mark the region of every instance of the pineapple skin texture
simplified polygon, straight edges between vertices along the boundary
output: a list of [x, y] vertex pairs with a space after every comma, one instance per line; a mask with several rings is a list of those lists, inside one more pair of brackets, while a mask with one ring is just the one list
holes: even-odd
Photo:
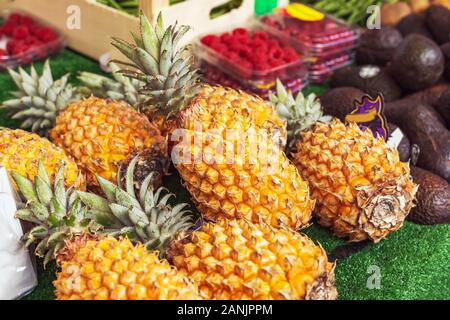
[[[199, 210], [207, 220], [214, 221], [221, 217], [230, 219], [245, 218], [255, 223], [264, 222], [276, 227], [284, 226], [296, 230], [307, 225], [310, 220], [314, 203], [309, 196], [308, 183], [300, 177], [296, 168], [290, 162], [274, 140], [273, 130], [277, 130], [267, 120], [272, 109], [267, 107], [262, 100], [244, 93], [219, 87], [205, 87], [188, 108], [181, 111], [178, 120], [186, 135], [184, 139], [190, 143], [187, 153], [190, 159], [195, 160], [200, 155], [200, 161], [173, 161]], [[217, 144], [223, 143], [227, 145], [223, 149], [232, 148], [233, 142], [229, 143], [227, 133], [228, 129], [235, 129], [238, 134], [248, 129], [264, 129], [267, 134], [265, 140], [236, 137], [244, 144], [245, 154], [241, 153], [230, 163], [225, 159], [224, 152], [217, 152]], [[270, 154], [264, 157], [260, 157], [252, 153], [252, 148], [266, 147]], [[212, 138], [207, 135], [212, 130], [216, 130]], [[196, 142], [197, 137], [201, 142], [200, 149]]]
[[346, 125], [336, 119], [329, 124], [318, 124], [311, 130], [304, 132], [296, 147], [297, 151], [293, 155], [294, 161], [302, 176], [307, 179], [310, 185], [312, 196], [316, 201], [315, 215], [317, 216], [319, 224], [331, 228], [337, 236], [347, 238], [351, 241], [360, 241], [368, 239], [377, 242], [402, 226], [403, 222], [413, 205], [414, 197], [417, 191], [417, 186], [411, 181], [409, 164], [401, 162], [397, 150], [389, 148], [383, 139], [373, 137], [370, 130], [361, 131], [359, 127], [353, 123]]
[[141, 151], [164, 139], [157, 128], [153, 127], [145, 116], [140, 114], [124, 102], [120, 102], [108, 99], [101, 99], [94, 97], [71, 104], [57, 116], [55, 127], [50, 132], [51, 140], [69, 153], [86, 173], [88, 187], [94, 188], [98, 187], [96, 175], [115, 183], [118, 170], [122, 161], [126, 160], [133, 151]]
[[328, 262], [326, 254], [323, 249], [307, 237], [287, 229], [276, 229], [264, 224], [254, 224], [243, 219], [237, 220], [228, 220], [222, 219], [215, 224], [211, 223], [203, 225], [202, 229], [193, 233], [188, 241], [183, 240], [174, 244], [170, 251], [174, 265], [191, 279], [199, 286], [200, 295], [205, 299], [246, 300], [299, 300], [308, 299], [331, 300], [336, 299], [337, 293], [334, 283], [334, 265]]
[[157, 252], [148, 252], [144, 246], [139, 244], [135, 246], [127, 239], [117, 239], [109, 237], [96, 241], [89, 241], [75, 253], [71, 259], [62, 263], [61, 271], [57, 273], [57, 278], [54, 282], [56, 296], [58, 300], [190, 300], [199, 299], [197, 287], [181, 274], [171, 267], [166, 260], [159, 260]]
[[16, 172], [30, 180], [33, 181], [37, 174], [39, 162], [41, 159], [51, 180], [53, 180], [59, 168], [65, 164], [65, 179], [66, 187], [74, 185], [80, 190], [84, 190], [86, 186], [86, 182], [84, 174], [79, 170], [74, 160], [67, 156], [64, 150], [51, 143], [50, 141], [35, 134], [20, 130], [4, 129], [0, 131], [0, 165], [6, 168], [8, 172]]

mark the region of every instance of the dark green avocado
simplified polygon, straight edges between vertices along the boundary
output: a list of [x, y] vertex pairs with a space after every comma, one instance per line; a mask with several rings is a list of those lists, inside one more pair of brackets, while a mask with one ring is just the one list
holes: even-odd
[[439, 46], [432, 40], [418, 34], [410, 34], [405, 38], [400, 46], [396, 49], [389, 69], [392, 76], [396, 79], [398, 84], [404, 89], [414, 91], [418, 91], [426, 88], [436, 83], [442, 77], [444, 70], [444, 56]]
[[439, 5], [433, 5], [428, 8], [427, 13], [427, 18], [426, 20], [428, 29], [429, 29], [437, 43], [442, 44], [450, 41], [450, 10], [443, 6]]
[[433, 39], [432, 35], [428, 29], [426, 21], [426, 15], [425, 11], [420, 13], [414, 13], [410, 14], [402, 19], [396, 26], [399, 32], [405, 37], [413, 33], [420, 34], [428, 38]]
[[355, 87], [367, 93], [373, 97], [382, 94], [385, 101], [387, 102], [395, 100], [400, 98], [402, 94], [401, 88], [399, 86], [386, 70], [378, 66], [372, 65], [366, 65], [362, 66], [351, 66], [336, 71], [331, 78], [331, 87]]

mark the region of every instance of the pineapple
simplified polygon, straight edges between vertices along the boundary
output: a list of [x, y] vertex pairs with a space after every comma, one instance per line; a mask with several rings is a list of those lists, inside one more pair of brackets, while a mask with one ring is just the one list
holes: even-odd
[[270, 101], [275, 107], [281, 119], [285, 120], [287, 124], [287, 151], [289, 155], [292, 152], [299, 137], [301, 132], [302, 131], [310, 127], [317, 122], [328, 123], [331, 121], [332, 117], [323, 115], [322, 107], [314, 92], [306, 97], [300, 91], [295, 99], [291, 90], [286, 90], [280, 80], [277, 80], [277, 91], [276, 95], [271, 92], [269, 94]]
[[97, 241], [87, 241], [85, 245], [79, 249], [69, 261], [63, 262], [61, 271], [57, 273], [57, 278], [54, 283], [57, 300], [194, 300], [199, 298], [197, 287], [186, 277], [170, 266], [166, 260], [160, 260], [156, 252], [148, 252], [143, 245], [133, 245], [130, 240], [125, 238], [117, 240], [111, 236]]
[[400, 161], [398, 151], [389, 147], [381, 137], [375, 138], [370, 130], [363, 131], [354, 123], [346, 125], [335, 118], [330, 124], [317, 123], [311, 130], [307, 130], [301, 133], [301, 137], [296, 146], [296, 151], [293, 155], [294, 161], [302, 176], [307, 179], [312, 190], [312, 196], [317, 202], [315, 213], [320, 224], [331, 228], [337, 236], [347, 238], [351, 241], [360, 241], [368, 239], [377, 242], [393, 231], [399, 229], [413, 205], [414, 198], [418, 187], [411, 181], [409, 165]]
[[83, 172], [79, 170], [75, 162], [60, 148], [53, 144], [45, 138], [42, 138], [35, 134], [26, 132], [22, 130], [0, 129], [0, 165], [6, 168], [8, 172], [17, 172], [25, 176], [29, 179], [33, 179], [37, 176], [39, 159], [43, 160], [45, 164], [45, 168], [50, 174], [50, 180], [53, 181], [57, 171], [63, 164], [66, 168], [65, 181], [67, 186], [75, 185], [79, 189], [85, 189], [85, 176]]
[[20, 91], [12, 93], [18, 98], [4, 102], [3, 107], [13, 118], [22, 121], [22, 128], [37, 132], [41, 135], [49, 135], [52, 142], [63, 148], [68, 155], [72, 156], [80, 168], [86, 172], [88, 187], [97, 191], [98, 185], [95, 176], [99, 175], [114, 182], [121, 162], [127, 159], [134, 151], [142, 151], [156, 143], [164, 140], [159, 131], [146, 118], [124, 102], [92, 97], [80, 100], [76, 90], [67, 83], [69, 74], [56, 81], [53, 78], [48, 60], [45, 65], [41, 77], [32, 66], [30, 74], [20, 68], [18, 73], [12, 70], [8, 70]]
[[144, 181], [137, 197], [134, 190], [134, 171], [139, 157], [135, 157], [130, 164], [126, 176], [126, 183], [124, 187], [120, 182], [116, 185], [101, 177], [97, 177], [105, 198], [92, 193], [76, 190], [72, 187], [66, 190], [64, 186], [64, 167], [60, 168], [56, 176], [54, 184], [51, 184], [42, 162], [39, 163], [38, 174], [33, 182], [16, 172], [11, 174], [18, 187], [22, 202], [19, 206], [20, 210], [16, 213], [16, 217], [22, 220], [31, 222], [34, 226], [31, 230], [23, 235], [22, 240], [27, 247], [37, 241], [36, 255], [44, 258], [44, 266], [54, 258], [60, 264], [71, 259], [78, 250], [89, 240], [98, 240], [106, 235], [125, 236], [136, 242], [142, 243], [149, 250], [157, 250], [163, 255], [171, 239], [185, 232], [194, 225], [191, 212], [185, 209], [187, 204], [182, 203], [172, 207], [168, 202], [173, 195], [167, 193], [166, 189], [160, 188], [155, 191], [151, 183], [154, 173], [149, 174]]
[[[221, 217], [234, 218], [246, 218], [254, 222], [266, 222], [273, 226], [286, 226], [293, 229], [297, 229], [308, 224], [314, 203], [309, 197], [308, 185], [299, 175], [296, 169], [282, 152], [284, 124], [272, 107], [268, 106], [259, 98], [235, 90], [198, 84], [197, 71], [192, 69], [192, 58], [187, 47], [176, 48], [178, 41], [189, 28], [172, 26], [164, 29], [161, 16], [158, 17], [156, 27], [152, 28], [147, 18], [141, 14], [141, 38], [133, 45], [119, 39], [114, 39], [113, 45], [134, 62], [135, 70], [122, 70], [125, 75], [146, 82], [141, 93], [148, 96], [147, 100], [154, 113], [167, 116], [175, 127], [170, 130], [169, 140], [174, 142], [178, 133], [186, 143], [182, 157], [173, 147], [172, 159], [199, 209], [206, 219], [214, 221]], [[221, 142], [227, 146], [222, 150], [230, 150], [235, 159], [230, 163], [226, 162], [226, 157], [215, 149]], [[237, 141], [227, 141], [227, 134], [231, 129], [245, 153], [239, 154], [234, 147]], [[263, 158], [251, 152], [252, 148], [258, 151], [265, 151], [271, 155]], [[242, 138], [239, 133], [244, 134], [253, 130], [257, 132], [256, 137]], [[185, 155], [187, 159], [200, 159], [200, 161], [183, 161]]]
[[131, 79], [121, 74], [118, 66], [114, 63], [110, 63], [113, 79], [89, 72], [80, 72], [78, 78], [82, 85], [79, 90], [88, 96], [90, 95], [94, 95], [101, 98], [108, 98], [120, 101], [124, 101], [136, 108], [145, 100], [145, 96], [140, 95], [138, 91], [142, 89], [142, 82], [135, 79]]
[[322, 248], [316, 245], [307, 237], [286, 229], [275, 229], [264, 224], [253, 224], [243, 219], [237, 220], [225, 220], [221, 219], [215, 224], [210, 223], [203, 225], [202, 229], [193, 233], [188, 240], [177, 242], [171, 247], [170, 252], [174, 265], [191, 279], [198, 284], [201, 296], [206, 299], [247, 300], [287, 299], [291, 300], [308, 299], [330, 300], [336, 298], [337, 292], [334, 286], [334, 265], [328, 262], [326, 254]]
[[[234, 220], [219, 219], [217, 224], [208, 223], [202, 225], [199, 231], [191, 231], [193, 227], [192, 216], [183, 203], [172, 207], [167, 203], [171, 195], [159, 188], [155, 193], [151, 185], [151, 174], [145, 180], [137, 197], [134, 192], [133, 171], [138, 160], [137, 156], [130, 164], [126, 177], [126, 185], [115, 185], [103, 178], [98, 178], [106, 197], [62, 188], [63, 168], [53, 189], [41, 163], [35, 184], [18, 174], [13, 174], [25, 204], [16, 216], [36, 225], [22, 239], [28, 245], [37, 241], [36, 254], [45, 253], [45, 263], [57, 256], [61, 269], [54, 283], [57, 299], [293, 299], [334, 299], [337, 294], [334, 285], [334, 265], [328, 262], [324, 251], [305, 236], [286, 229], [275, 229], [265, 224], [254, 224], [244, 219]], [[165, 255], [174, 263], [175, 269], [164, 259]]]

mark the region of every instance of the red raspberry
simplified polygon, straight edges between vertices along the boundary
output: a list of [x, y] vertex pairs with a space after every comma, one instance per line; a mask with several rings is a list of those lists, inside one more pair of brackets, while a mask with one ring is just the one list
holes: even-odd
[[261, 62], [261, 63], [255, 65], [255, 69], [259, 71], [265, 71], [270, 69], [271, 68], [269, 64], [265, 62]]
[[281, 48], [277, 47], [271, 47], [269, 50], [268, 55], [270, 58], [278, 60], [281, 60], [284, 54], [283, 50]]
[[269, 47], [269, 48], [280, 47], [280, 43], [277, 40], [273, 39], [269, 39], [267, 42], [267, 43]]
[[24, 26], [20, 26], [16, 27], [14, 31], [13, 32], [13, 38], [15, 39], [22, 40], [26, 38], [30, 35], [28, 27], [23, 25]]
[[220, 38], [221, 41], [226, 44], [230, 43], [233, 39], [231, 35], [229, 33], [225, 33], [221, 35]]
[[34, 47], [42, 45], [42, 42], [37, 38], [33, 36], [30, 36], [25, 39], [25, 43], [31, 47]]
[[269, 38], [268, 34], [265, 32], [257, 31], [259, 32], [254, 32], [252, 36], [252, 40], [256, 40], [256, 39], [260, 40], [265, 41], [267, 42]]
[[35, 22], [32, 18], [27, 16], [23, 16], [20, 21], [21, 24], [29, 27], [30, 26], [34, 25], [35, 23]]
[[248, 31], [244, 28], [237, 28], [232, 31], [232, 35], [235, 37], [248, 37]]
[[214, 50], [220, 53], [224, 53], [228, 52], [228, 48], [225, 44], [218, 42], [214, 42], [210, 47]]
[[218, 36], [213, 35], [209, 35], [202, 37], [201, 41], [204, 45], [209, 46], [211, 46], [212, 43], [220, 41]]
[[281, 58], [271, 58], [273, 59], [269, 59], [269, 62], [270, 66], [275, 67], [279, 67], [285, 64], [284, 60]]
[[250, 58], [249, 60], [255, 65], [257, 65], [263, 63], [267, 63], [268, 57], [266, 53], [264, 52], [255, 52]]
[[258, 51], [267, 52], [269, 48], [268, 44], [265, 41], [258, 39], [251, 41], [251, 47], [256, 51]]
[[8, 52], [6, 50], [2, 49], [0, 49], [0, 57], [7, 56], [8, 54]]
[[32, 33], [37, 36], [41, 41], [46, 42], [50, 42], [56, 40], [58, 36], [54, 30], [48, 27], [38, 27], [35, 32]]
[[24, 53], [24, 52], [28, 51], [29, 47], [24, 41], [17, 41], [13, 46], [12, 51], [12, 55], [18, 55]]
[[7, 20], [7, 22], [14, 22], [16, 24], [20, 24], [23, 17], [21, 17], [23, 16], [17, 13], [13, 13], [11, 14], [10, 14]]
[[284, 61], [289, 62], [287, 63], [297, 61], [299, 58], [299, 56], [297, 52], [292, 48], [285, 48], [283, 51], [283, 57]]
[[4, 23], [2, 27], [2, 30], [5, 35], [9, 37], [12, 37], [14, 31], [16, 27], [16, 24], [12, 21], [8, 21]]

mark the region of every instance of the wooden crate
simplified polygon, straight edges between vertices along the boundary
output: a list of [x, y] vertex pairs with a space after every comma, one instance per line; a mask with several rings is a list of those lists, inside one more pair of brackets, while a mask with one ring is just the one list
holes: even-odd
[[[92, 0], [2, 0], [0, 4], [0, 9], [18, 9], [29, 13], [45, 21], [63, 32], [67, 38], [69, 47], [94, 59], [107, 58], [115, 59], [122, 56], [110, 44], [112, 36], [131, 40], [130, 32], [138, 32], [139, 18], [121, 12]], [[231, 24], [238, 24], [243, 23], [253, 15], [254, 9], [254, 0], [244, 0], [243, 5], [227, 14], [212, 20], [209, 17], [209, 12], [217, 6], [227, 2], [227, 0], [189, 0], [169, 7], [169, 0], [140, 0], [140, 7], [152, 21], [161, 11], [166, 24], [173, 23], [177, 21], [182, 24], [186, 24], [193, 27], [184, 40], [188, 41], [200, 34], [206, 33], [210, 30], [218, 30]], [[66, 24], [70, 15], [69, 9], [76, 5], [80, 10], [80, 29], [69, 29]]]

